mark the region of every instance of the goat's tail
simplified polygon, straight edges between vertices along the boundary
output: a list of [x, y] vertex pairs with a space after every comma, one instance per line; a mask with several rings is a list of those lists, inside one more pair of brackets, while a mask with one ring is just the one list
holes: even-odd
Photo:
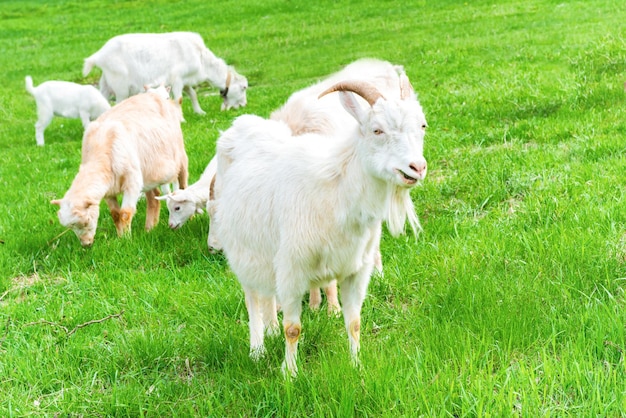
[[95, 64], [95, 61], [92, 56], [85, 59], [84, 63], [83, 70], [82, 69], [83, 76], [87, 76], [91, 71], [93, 68]]
[[32, 80], [31, 76], [27, 75], [25, 78], [25, 87], [28, 93], [29, 93], [32, 95], [34, 95], [35, 91], [33, 84], [33, 80]]

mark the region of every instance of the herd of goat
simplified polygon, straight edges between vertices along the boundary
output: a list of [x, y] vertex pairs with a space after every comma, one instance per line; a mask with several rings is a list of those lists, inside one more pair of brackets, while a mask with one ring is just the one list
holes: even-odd
[[[253, 115], [240, 115], [217, 139], [216, 153], [197, 182], [188, 186], [187, 160], [182, 131], [182, 91], [188, 92], [195, 112], [202, 113], [194, 87], [205, 80], [221, 90], [222, 110], [246, 105], [247, 80], [210, 51], [197, 33], [183, 32], [159, 34], [127, 34], [114, 37], [84, 62], [84, 76], [96, 65], [102, 70], [99, 89], [61, 81], [47, 81], [34, 88], [31, 77], [26, 77], [26, 89], [36, 98], [38, 113], [36, 128], [37, 145], [44, 145], [44, 130], [54, 115], [81, 118], [85, 127], [80, 168], [65, 196], [51, 202], [59, 206], [58, 217], [62, 225], [73, 230], [83, 246], [94, 243], [101, 201], [105, 199], [119, 235], [129, 233], [139, 197], [145, 193], [147, 210], [145, 227], [148, 231], [158, 223], [161, 199], [167, 201], [170, 228], [178, 228], [195, 213], [206, 211], [210, 218], [208, 245], [211, 250], [222, 250], [243, 288], [249, 318], [250, 356], [257, 359], [265, 354], [264, 335], [280, 333], [276, 306], [282, 309], [282, 326], [287, 345], [282, 369], [288, 376], [297, 374], [296, 356], [301, 327], [302, 298], [310, 291], [310, 305], [318, 308], [321, 298], [319, 288], [324, 287], [330, 312], [343, 312], [352, 360], [358, 362], [361, 308], [373, 269], [383, 270], [379, 247], [383, 221], [393, 236], [404, 232], [407, 221], [415, 234], [420, 228], [409, 191], [426, 176], [427, 164], [422, 152], [427, 121], [403, 67], [375, 59], [360, 59], [314, 85], [292, 94], [283, 106], [266, 119]], [[338, 300], [336, 284], [341, 285], [341, 308]], [[112, 108], [107, 100], [114, 95], [116, 103]]]

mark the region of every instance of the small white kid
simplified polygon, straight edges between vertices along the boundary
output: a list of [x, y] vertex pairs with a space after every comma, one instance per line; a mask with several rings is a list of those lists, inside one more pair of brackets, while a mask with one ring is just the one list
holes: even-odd
[[95, 119], [111, 107], [109, 103], [96, 88], [90, 85], [83, 85], [65, 81], [45, 81], [34, 88], [31, 76], [25, 76], [26, 90], [36, 99], [38, 119], [35, 125], [37, 146], [44, 146], [44, 131], [51, 122], [54, 116], [59, 116], [67, 118], [80, 118], [85, 129], [90, 121]]

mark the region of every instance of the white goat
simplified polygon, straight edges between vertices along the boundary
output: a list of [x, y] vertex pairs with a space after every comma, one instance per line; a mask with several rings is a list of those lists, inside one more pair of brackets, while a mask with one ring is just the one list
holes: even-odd
[[[307, 133], [316, 133], [330, 135], [338, 135], [347, 134], [355, 128], [357, 122], [342, 108], [337, 95], [331, 95], [318, 99], [319, 94], [340, 80], [351, 79], [356, 79], [372, 83], [387, 97], [399, 97], [399, 78], [403, 71], [402, 67], [391, 64], [387, 62], [373, 59], [362, 59], [350, 64], [339, 72], [332, 75], [316, 84], [292, 94], [283, 106], [271, 114], [270, 119], [283, 121], [288, 124], [295, 136]], [[169, 213], [169, 226], [174, 229], [181, 227], [190, 217], [197, 213], [201, 213], [208, 201], [210, 185], [216, 173], [216, 159], [212, 158], [198, 181], [187, 188], [168, 195], [160, 196], [159, 200], [166, 200]]]
[[[286, 351], [283, 370], [293, 375], [297, 373], [296, 357], [301, 328], [300, 318], [302, 297], [309, 288], [323, 285], [336, 278], [342, 289], [343, 314], [353, 361], [359, 360], [360, 312], [374, 264], [381, 233], [381, 222], [386, 219], [391, 234], [403, 233], [406, 219], [416, 233], [419, 225], [411, 200], [405, 198], [411, 188], [427, 174], [426, 161], [423, 156], [423, 143], [426, 121], [421, 107], [406, 76], [401, 74], [401, 99], [386, 98], [370, 83], [348, 81], [337, 84], [322, 94], [338, 91], [342, 105], [359, 124], [350, 136], [338, 137], [306, 133], [295, 141], [290, 129], [282, 122], [246, 115], [237, 118], [232, 127], [222, 134], [217, 143], [218, 171], [221, 193], [216, 202], [215, 229], [230, 265], [243, 287], [249, 319], [251, 357], [257, 358], [265, 353], [264, 330], [275, 331], [278, 324], [275, 309], [276, 300], [282, 306]], [[362, 97], [370, 104], [364, 109], [354, 93]]]
[[[356, 121], [341, 105], [337, 95], [328, 95], [318, 100], [318, 95], [340, 80], [349, 79], [356, 79], [373, 83], [386, 97], [400, 97], [400, 76], [404, 71], [401, 66], [393, 65], [388, 62], [374, 59], [360, 59], [348, 65], [338, 72], [311, 86], [292, 94], [283, 106], [271, 114], [270, 119], [283, 121], [288, 124], [295, 136], [312, 133], [341, 136], [349, 134], [356, 126]], [[217, 168], [216, 159], [213, 157], [198, 181], [186, 188], [157, 198], [161, 200], [165, 200], [169, 211], [169, 226], [174, 229], [179, 228], [194, 214], [201, 213], [205, 207], [209, 215], [213, 210], [211, 204], [207, 205], [212, 184]], [[336, 313], [341, 310], [337, 297], [336, 283], [332, 282], [325, 288], [329, 312]], [[311, 288], [310, 293], [309, 304], [312, 309], [318, 309], [321, 303], [320, 288]], [[209, 227], [208, 245], [211, 251], [222, 248], [215, 235], [214, 228]], [[376, 269], [382, 272], [382, 260], [378, 254], [376, 262]], [[215, 221], [209, 220], [213, 226]]]
[[[157, 197], [158, 200], [166, 200], [167, 207], [169, 211], [169, 219], [168, 224], [171, 229], [177, 229], [196, 213], [202, 213], [206, 207], [210, 196], [211, 185], [217, 171], [217, 159], [213, 157], [198, 180], [186, 189], [180, 189], [166, 195]], [[219, 249], [219, 245], [214, 248]]]
[[140, 33], [119, 35], [112, 38], [99, 50], [85, 60], [83, 70], [85, 77], [95, 65], [101, 68], [100, 90], [104, 96], [114, 95], [118, 103], [128, 97], [141, 92], [144, 85], [163, 83], [172, 87], [172, 93], [175, 100], [181, 97], [183, 89], [189, 94], [194, 111], [199, 114], [205, 113], [200, 107], [194, 86], [206, 81], [219, 88], [223, 99], [222, 110], [246, 106], [247, 79], [236, 72], [233, 67], [227, 66], [223, 59], [216, 57], [205, 45], [200, 35], [192, 32], [172, 32], [170, 33]]
[[25, 76], [25, 89], [36, 99], [38, 119], [35, 125], [37, 146], [44, 146], [44, 131], [51, 122], [55, 115], [67, 118], [80, 118], [85, 130], [91, 121], [112, 107], [97, 89], [90, 85], [83, 85], [71, 82], [53, 80], [44, 82], [35, 87], [31, 76]]
[[[155, 199], [160, 185], [176, 182], [183, 188], [187, 185], [187, 160], [180, 123], [182, 119], [181, 102], [166, 99], [160, 93], [146, 93], [134, 96], [113, 107], [91, 123], [85, 132], [82, 147], [82, 158], [79, 170], [64, 198], [50, 202], [60, 206], [58, 216], [61, 224], [72, 229], [78, 237], [82, 245], [92, 245], [95, 236], [101, 199], [105, 199], [115, 223], [118, 235], [130, 232], [132, 218], [136, 211], [136, 205], [142, 191], [145, 192], [147, 203], [146, 230], [150, 230], [158, 223], [160, 202]], [[123, 195], [121, 207], [117, 199], [119, 193]]]

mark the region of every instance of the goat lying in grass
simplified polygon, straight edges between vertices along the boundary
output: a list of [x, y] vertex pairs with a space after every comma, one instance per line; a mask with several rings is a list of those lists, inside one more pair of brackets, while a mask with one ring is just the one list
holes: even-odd
[[[237, 118], [231, 127], [220, 136], [217, 144], [219, 196], [215, 201], [215, 231], [231, 267], [243, 287], [249, 319], [251, 357], [258, 358], [265, 352], [264, 331], [274, 332], [278, 325], [275, 307], [276, 301], [282, 306], [286, 351], [283, 370], [293, 375], [297, 374], [296, 353], [301, 330], [300, 318], [302, 297], [309, 288], [323, 286], [336, 278], [342, 289], [343, 312], [352, 358], [357, 362], [360, 336], [360, 312], [379, 247], [382, 222], [386, 220], [391, 234], [402, 233], [407, 219], [415, 232], [420, 227], [409, 195], [409, 190], [425, 177], [427, 169], [423, 153], [423, 141], [426, 123], [422, 109], [406, 76], [401, 74], [400, 98], [385, 97], [371, 83], [342, 81], [321, 94], [339, 91], [341, 104], [357, 123], [356, 128], [347, 136], [304, 134], [296, 140], [283, 122], [247, 115]], [[368, 104], [363, 108], [359, 96]]]

